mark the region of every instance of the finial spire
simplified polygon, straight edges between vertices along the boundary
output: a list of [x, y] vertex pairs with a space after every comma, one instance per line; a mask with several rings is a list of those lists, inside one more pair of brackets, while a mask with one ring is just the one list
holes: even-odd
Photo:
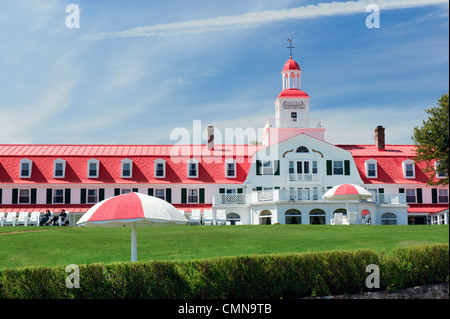
[[293, 45], [292, 44], [293, 39], [291, 38], [286, 41], [289, 41], [289, 47], [285, 47], [288, 48], [290, 49], [290, 58], [292, 58], [292, 49], [296, 47], [291, 46]]

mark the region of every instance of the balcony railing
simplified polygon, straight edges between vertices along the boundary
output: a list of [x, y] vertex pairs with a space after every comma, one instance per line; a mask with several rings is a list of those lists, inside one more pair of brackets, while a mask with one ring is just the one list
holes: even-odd
[[271, 118], [267, 120], [266, 125], [265, 127], [282, 128], [323, 128], [324, 126], [323, 119], [289, 119], [291, 118], [285, 119]]
[[293, 173], [287, 175], [287, 179], [288, 183], [298, 182], [302, 183], [303, 182], [320, 182], [321, 180], [321, 175], [319, 174], [307, 173], [297, 174]]
[[[259, 190], [246, 193], [224, 194], [215, 194], [213, 200], [213, 205], [243, 205], [262, 202], [273, 201], [293, 201], [297, 202], [312, 201], [323, 201], [324, 190], [320, 187], [313, 187], [309, 188], [282, 189], [264, 190]], [[362, 201], [365, 202], [374, 202], [378, 205], [406, 205], [406, 196], [403, 194], [377, 194], [371, 199]]]

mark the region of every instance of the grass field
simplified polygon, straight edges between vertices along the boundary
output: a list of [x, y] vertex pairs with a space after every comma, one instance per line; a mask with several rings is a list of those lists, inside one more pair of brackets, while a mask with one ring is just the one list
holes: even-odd
[[[388, 251], [401, 246], [435, 243], [449, 243], [449, 225], [383, 226], [342, 226], [320, 225], [259, 225], [257, 226], [189, 226], [160, 228], [156, 227], [148, 227], [138, 228], [138, 260], [183, 260], [223, 256], [333, 250], [348, 250], [368, 248], [380, 251], [384, 249]], [[106, 263], [130, 260], [130, 240], [131, 232], [129, 227], [114, 228], [46, 227], [0, 227], [0, 269], [40, 265], [50, 266], [55, 265], [86, 264], [99, 262]]]

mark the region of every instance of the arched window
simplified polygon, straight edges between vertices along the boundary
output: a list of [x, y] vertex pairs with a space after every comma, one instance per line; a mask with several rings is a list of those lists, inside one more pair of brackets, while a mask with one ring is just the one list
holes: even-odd
[[296, 151], [298, 153], [309, 153], [309, 149], [305, 146], [299, 146]]
[[388, 212], [389, 213], [384, 213], [381, 217], [381, 224], [384, 225], [397, 225], [397, 218], [395, 214]]
[[285, 214], [285, 224], [301, 224], [301, 212], [295, 209], [289, 209]]
[[337, 213], [341, 213], [343, 216], [347, 216], [347, 212], [346, 209], [342, 208], [338, 208], [340, 209], [336, 209], [333, 213], [333, 215]]
[[226, 221], [229, 221], [231, 225], [236, 225], [236, 222], [240, 222], [240, 216], [236, 213], [228, 213], [226, 216]]
[[260, 214], [259, 219], [259, 224], [262, 225], [270, 225], [271, 223], [271, 211], [267, 210], [263, 210]]
[[314, 209], [309, 213], [310, 217], [310, 224], [322, 224], [320, 225], [326, 224], [326, 214], [323, 210], [319, 209]]

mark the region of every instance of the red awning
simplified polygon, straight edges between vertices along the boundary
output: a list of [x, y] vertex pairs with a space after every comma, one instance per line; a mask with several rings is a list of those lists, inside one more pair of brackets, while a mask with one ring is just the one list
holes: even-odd
[[409, 204], [408, 213], [425, 213], [434, 214], [442, 212], [449, 209], [449, 206], [446, 204]]

